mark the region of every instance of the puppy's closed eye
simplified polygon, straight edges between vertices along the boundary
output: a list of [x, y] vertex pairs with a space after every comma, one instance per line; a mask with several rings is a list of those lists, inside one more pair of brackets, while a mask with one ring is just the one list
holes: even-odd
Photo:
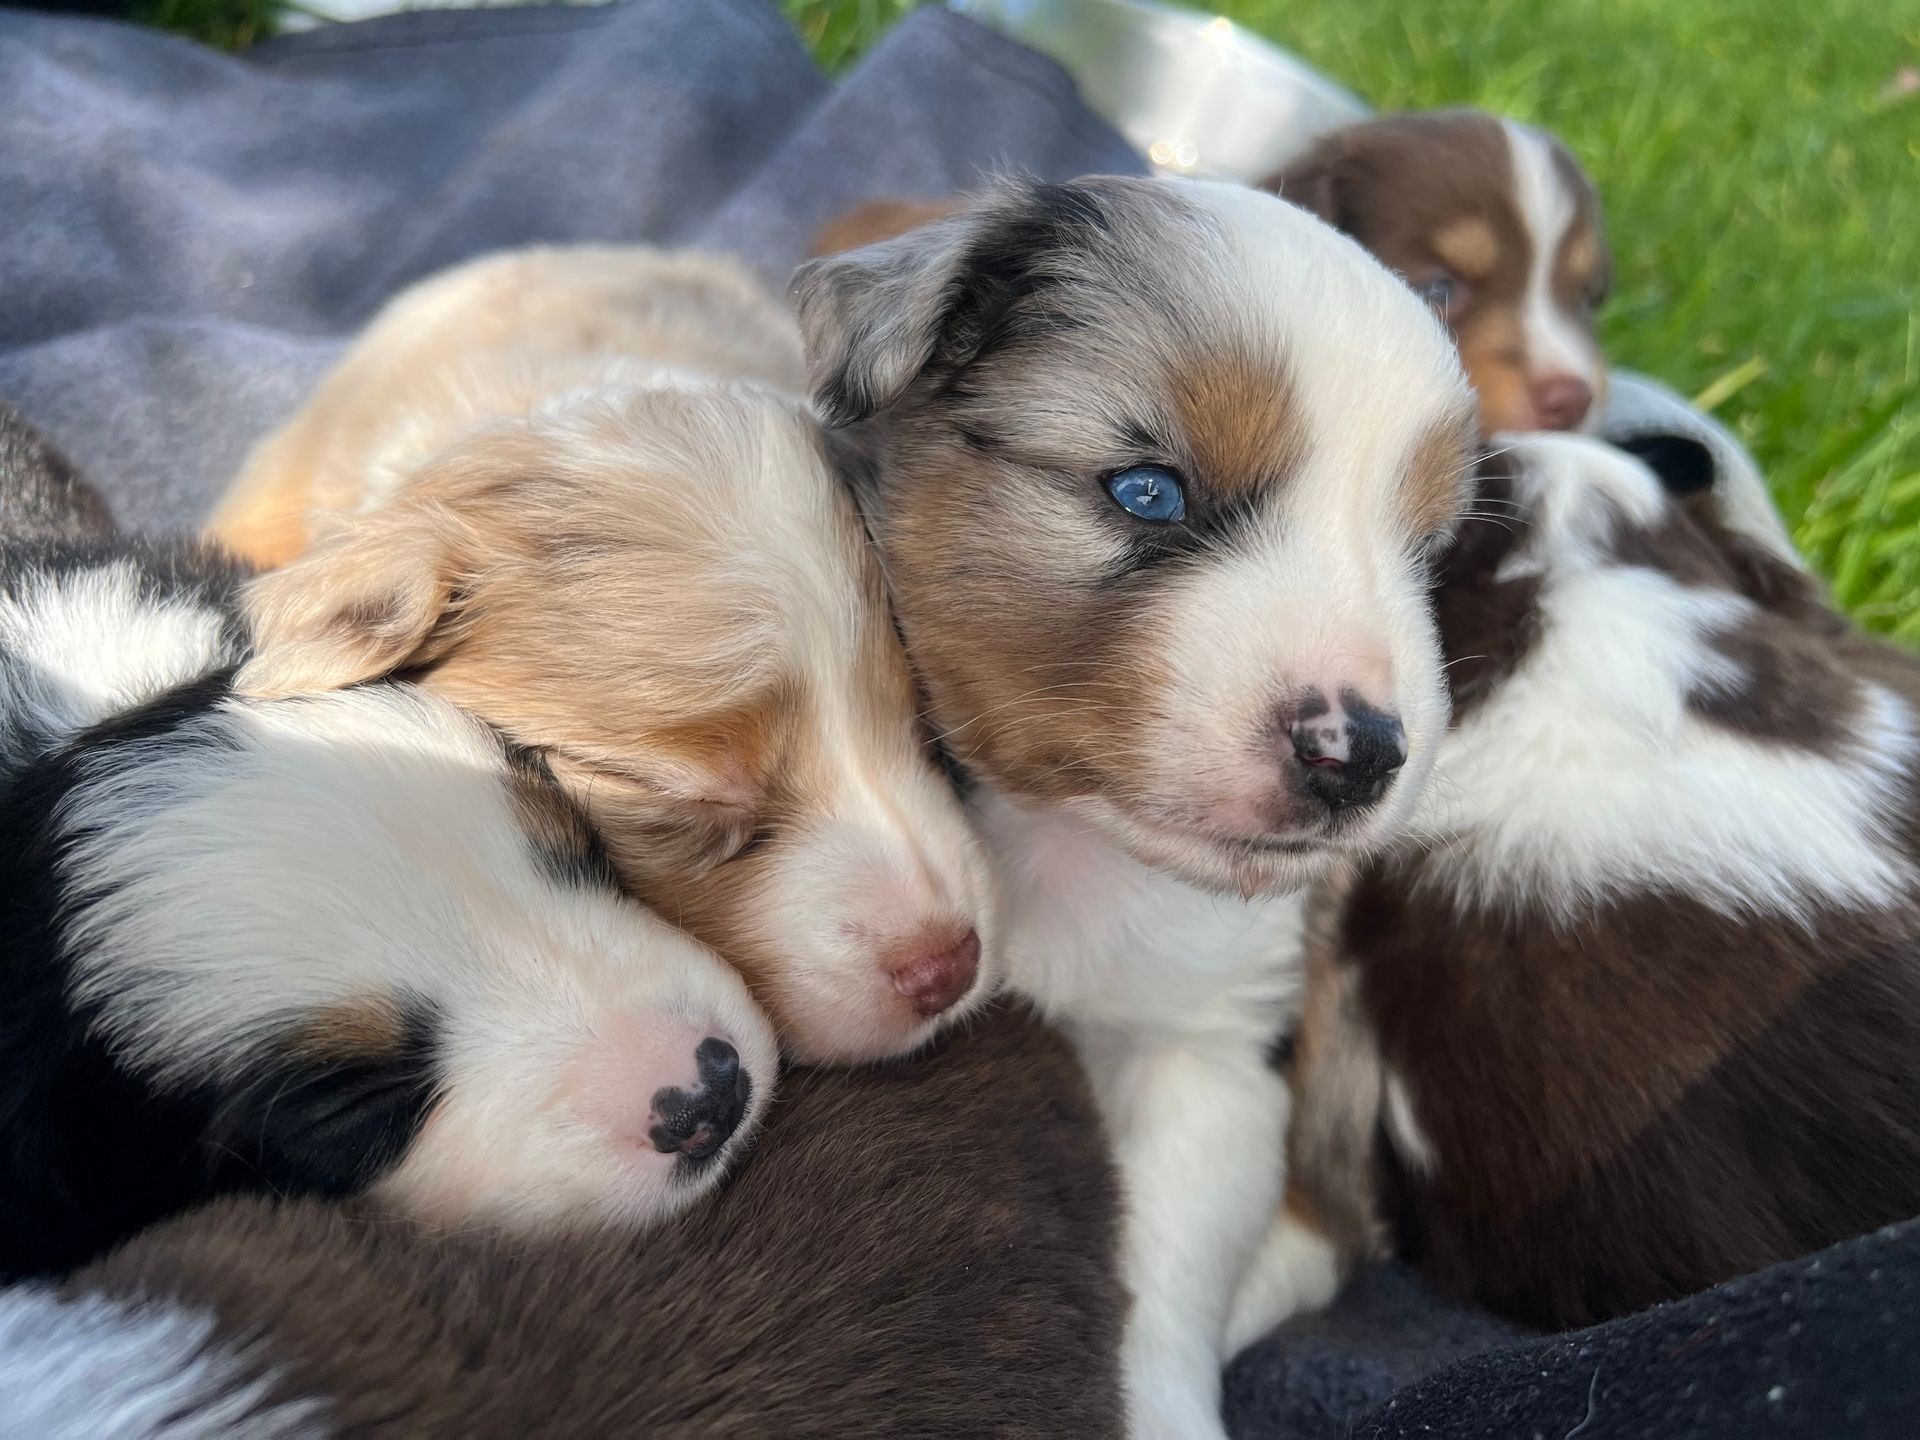
[[591, 822], [604, 833], [623, 836], [623, 864], [631, 862], [642, 874], [696, 875], [741, 856], [765, 841], [763, 818], [757, 799], [736, 787], [715, 784], [711, 788], [683, 775], [645, 775], [554, 751], [549, 756], [555, 774], [582, 803]]

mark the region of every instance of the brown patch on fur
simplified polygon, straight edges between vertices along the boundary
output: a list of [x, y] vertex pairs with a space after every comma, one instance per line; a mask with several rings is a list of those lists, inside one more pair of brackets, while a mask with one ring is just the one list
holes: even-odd
[[380, 997], [357, 1001], [342, 1002], [319, 1009], [288, 1035], [283, 1047], [294, 1058], [316, 1062], [327, 1062], [396, 1059], [408, 1043], [407, 1019], [398, 1006]]
[[[1375, 864], [1340, 903], [1337, 949], [1358, 975], [1364, 1029], [1373, 1028], [1385, 1069], [1405, 1082], [1418, 1126], [1439, 1160], [1431, 1173], [1390, 1162], [1388, 1200], [1400, 1246], [1447, 1289], [1540, 1324], [1578, 1325], [1683, 1294], [1912, 1214], [1920, 1205], [1920, 906], [1812, 913], [1803, 921], [1728, 915], [1686, 894], [1653, 890], [1618, 896], [1570, 919], [1523, 900], [1486, 910], [1453, 898], [1423, 852]], [[1656, 526], [1617, 526], [1613, 561], [1652, 567], [1684, 584], [1744, 595], [1761, 608], [1753, 620], [1713, 641], [1744, 669], [1745, 683], [1689, 699], [1706, 717], [1767, 743], [1819, 748], [1857, 715], [1863, 681], [1920, 695], [1920, 660], [1845, 629], [1804, 574], [1722, 526], [1706, 502], [1687, 501]], [[1496, 581], [1500, 564], [1527, 541], [1525, 516], [1505, 516], [1511, 484], [1488, 465], [1481, 504], [1503, 518], [1468, 521], [1441, 567], [1436, 607], [1458, 713], [1471, 711], [1540, 643], [1539, 580]], [[1920, 800], [1909, 790], [1897, 838], [1909, 858], [1920, 858]], [[1334, 1034], [1321, 975], [1310, 969], [1309, 1017]], [[1309, 1066], [1301, 1106], [1311, 1118], [1317, 1105]]]
[[1184, 364], [1170, 374], [1171, 398], [1182, 434], [1188, 437], [1198, 469], [1213, 497], [1228, 506], [1244, 496], [1268, 492], [1306, 460], [1311, 441], [1294, 396], [1294, 382], [1284, 357], [1256, 357], [1230, 353], [1213, 355]]
[[1385, 869], [1355, 893], [1346, 928], [1387, 1063], [1405, 1079], [1422, 1129], [1441, 1159], [1431, 1176], [1400, 1170], [1392, 1197], [1402, 1243], [1445, 1288], [1540, 1324], [1575, 1326], [1673, 1297], [1908, 1216], [1920, 1202], [1920, 963], [1916, 915], [1823, 914], [1808, 935], [1784, 921], [1743, 925], [1677, 894], [1652, 894], [1621, 901], [1570, 930], [1540, 914], [1466, 915], [1420, 890], [1414, 872]]
[[1454, 715], [1459, 718], [1491, 695], [1523, 662], [1540, 636], [1540, 579], [1535, 576], [1500, 578], [1499, 569], [1525, 530], [1525, 517], [1514, 513], [1513, 486], [1496, 462], [1483, 466], [1473, 506], [1474, 516], [1462, 522], [1451, 544], [1436, 566], [1435, 616], [1447, 665], [1446, 674]]
[[1409, 535], [1422, 538], [1443, 531], [1457, 520], [1472, 488], [1473, 426], [1470, 412], [1461, 422], [1449, 421], [1433, 425], [1416, 444], [1409, 460], [1407, 484], [1402, 491], [1404, 524]]
[[1740, 680], [1727, 685], [1700, 685], [1687, 698], [1688, 709], [1708, 720], [1754, 739], [1829, 754], [1844, 746], [1863, 709], [1864, 695], [1858, 682], [1832, 653], [1830, 641], [1763, 614], [1709, 637], [1714, 649], [1742, 671]]
[[475, 1232], [439, 1236], [367, 1206], [226, 1201], [150, 1231], [71, 1281], [69, 1291], [206, 1310], [222, 1349], [244, 1351], [243, 1370], [264, 1380], [260, 1404], [319, 1396], [331, 1429], [438, 1437], [732, 1437], [861, 1434], [927, 1437], [1120, 1437], [1125, 1426], [1116, 1353], [1126, 1305], [1115, 1258], [1119, 1197], [1093, 1099], [1067, 1044], [1023, 1013], [1001, 1012], [915, 1061], [858, 1070], [792, 1072], [749, 1161], [727, 1184], [680, 1221], [638, 1237], [510, 1238]]
[[1552, 163], [1559, 182], [1574, 201], [1574, 214], [1554, 258], [1551, 279], [1553, 297], [1571, 314], [1588, 314], [1602, 302], [1611, 286], [1611, 260], [1605, 241], [1600, 199], [1596, 186], [1564, 145], [1554, 140], [1551, 150]]
[[[1417, 288], [1445, 273], [1459, 282], [1444, 314], [1480, 400], [1484, 431], [1534, 428], [1530, 386], [1535, 377], [1520, 320], [1535, 246], [1516, 203], [1514, 170], [1506, 130], [1494, 116], [1468, 110], [1444, 110], [1370, 120], [1332, 132], [1261, 186], [1305, 206], [1353, 237]], [[1572, 324], [1592, 333], [1591, 309], [1608, 287], [1608, 262], [1597, 192], [1571, 155], [1555, 143], [1554, 168], [1574, 198], [1575, 215], [1552, 260], [1552, 292]]]
[[863, 203], [830, 219], [815, 232], [808, 249], [808, 259], [835, 254], [891, 239], [959, 212], [966, 202], [959, 199], [937, 200], [882, 198]]

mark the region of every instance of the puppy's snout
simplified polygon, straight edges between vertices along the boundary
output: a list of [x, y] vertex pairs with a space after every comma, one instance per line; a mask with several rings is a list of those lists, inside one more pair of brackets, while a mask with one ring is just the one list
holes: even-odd
[[1407, 758], [1406, 731], [1397, 715], [1371, 707], [1352, 692], [1345, 692], [1336, 704], [1315, 695], [1297, 709], [1288, 730], [1292, 749], [1303, 768], [1305, 789], [1333, 811], [1373, 804], [1384, 795]]
[[1566, 430], [1576, 428], [1586, 418], [1594, 399], [1592, 387], [1580, 377], [1569, 374], [1554, 374], [1537, 379], [1530, 385], [1530, 397], [1539, 429]]
[[931, 1017], [946, 1011], [967, 995], [978, 973], [981, 948], [977, 931], [969, 926], [957, 936], [952, 926], [931, 928], [895, 949], [885, 964], [895, 987], [921, 1017]]
[[679, 1155], [684, 1162], [703, 1163], [718, 1153], [737, 1130], [749, 1107], [753, 1087], [735, 1046], [723, 1038], [709, 1036], [694, 1051], [697, 1084], [689, 1089], [669, 1085], [656, 1091], [651, 1100], [653, 1122], [648, 1132], [648, 1140], [658, 1153]]

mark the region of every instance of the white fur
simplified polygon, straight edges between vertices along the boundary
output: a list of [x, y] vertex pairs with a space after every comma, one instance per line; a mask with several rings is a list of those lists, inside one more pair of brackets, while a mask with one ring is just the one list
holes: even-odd
[[1580, 427], [1588, 430], [1598, 423], [1602, 411], [1598, 399], [1605, 384], [1604, 367], [1595, 339], [1573, 320], [1553, 295], [1552, 284], [1555, 261], [1576, 215], [1575, 198], [1553, 160], [1552, 143], [1543, 133], [1511, 121], [1504, 122], [1515, 183], [1515, 203], [1530, 240], [1530, 266], [1520, 319], [1530, 376], [1573, 375], [1593, 388], [1596, 400]]
[[21, 763], [23, 749], [36, 739], [55, 742], [233, 659], [220, 612], [184, 595], [157, 600], [143, 595], [144, 583], [130, 560], [109, 560], [91, 568], [60, 574], [26, 567], [0, 595], [0, 775]]
[[322, 1404], [309, 1400], [273, 1401], [272, 1373], [221, 1343], [210, 1315], [162, 1303], [132, 1304], [90, 1295], [66, 1298], [38, 1286], [17, 1286], [0, 1294], [0, 1423], [6, 1434], [42, 1440], [315, 1440], [331, 1433]]
[[[1288, 1090], [1265, 1056], [1294, 1013], [1301, 981], [1303, 906], [1287, 890], [1326, 870], [1333, 854], [1391, 840], [1409, 818], [1446, 722], [1438, 648], [1400, 505], [1412, 448], [1434, 423], [1471, 412], [1451, 343], [1425, 308], [1357, 246], [1295, 208], [1235, 186], [1183, 185], [1229, 238], [1218, 281], [1226, 303], [1289, 361], [1311, 453], [1240, 546], [1194, 568], [1144, 635], [1174, 672], [1158, 705], [1144, 701], [1140, 724], [1159, 739], [1143, 751], [1166, 756], [1163, 772], [1141, 777], [1167, 814], [1148, 816], [1105, 796], [1040, 809], [987, 791], [978, 809], [1003, 875], [1003, 921], [1014, 984], [1067, 1026], [1085, 1059], [1113, 1135], [1129, 1206], [1122, 1265], [1136, 1302], [1123, 1352], [1133, 1436], [1169, 1440], [1221, 1436], [1220, 1383], [1236, 1287], [1280, 1211]], [[1230, 801], [1277, 770], [1257, 749], [1263, 718], [1297, 685], [1352, 689], [1402, 716], [1410, 757], [1390, 795], [1354, 832], [1297, 859], [1250, 867], [1223, 861], [1218, 837], [1253, 828]], [[1272, 1289], [1247, 1303], [1266, 1328], [1284, 1308]], [[1303, 1272], [1294, 1298], [1308, 1304], [1328, 1289]]]
[[1216, 1434], [1228, 1307], [1237, 1278], [1280, 1203], [1288, 1102], [1286, 1088], [1265, 1055], [1297, 1003], [1303, 911], [1295, 896], [1242, 900], [1207, 892], [1139, 864], [1065, 809], [1034, 809], [990, 792], [981, 798], [980, 817], [1003, 868], [1003, 912], [1015, 984], [1067, 1028], [1081, 1052], [1112, 1134], [1129, 1209], [1121, 1262], [1136, 1304], [1124, 1351], [1135, 1435]]
[[1620, 513], [1649, 523], [1667, 504], [1657, 479], [1633, 458], [1575, 436], [1511, 439], [1522, 476], [1516, 498], [1533, 511], [1529, 537], [1502, 573], [1542, 575], [1543, 636], [1500, 691], [1466, 717], [1442, 750], [1426, 822], [1436, 834], [1468, 839], [1435, 852], [1435, 874], [1473, 904], [1538, 906], [1570, 914], [1619, 894], [1671, 888], [1736, 914], [1801, 914], [1816, 901], [1851, 907], [1888, 905], [1911, 893], [1916, 877], [1889, 830], [1916, 747], [1913, 718], [1900, 700], [1880, 687], [1864, 686], [1861, 718], [1836, 757], [1767, 744], [1731, 732], [1690, 712], [1685, 697], [1697, 685], [1741, 678], [1708, 641], [1712, 631], [1736, 625], [1755, 608], [1741, 595], [1684, 587], [1665, 574], [1608, 559], [1604, 543]]
[[1323, 1234], [1284, 1209], [1274, 1219], [1259, 1250], [1237, 1286], [1226, 1332], [1225, 1355], [1232, 1356], [1269, 1334], [1279, 1324], [1290, 1316], [1326, 1306], [1337, 1292], [1341, 1278], [1340, 1254], [1334, 1244]]
[[1388, 1069], [1383, 1083], [1381, 1120], [1400, 1158], [1416, 1173], [1430, 1174], [1438, 1167], [1438, 1154], [1432, 1142], [1420, 1124], [1406, 1083], [1398, 1073]]
[[649, 1098], [659, 1086], [696, 1084], [692, 1050], [709, 1034], [731, 1041], [755, 1082], [755, 1107], [737, 1134], [743, 1140], [772, 1088], [775, 1042], [739, 979], [713, 955], [611, 890], [551, 880], [536, 862], [510, 802], [499, 745], [474, 719], [407, 687], [367, 687], [308, 700], [227, 702], [195, 727], [214, 745], [151, 744], [116, 758], [73, 795], [65, 819], [76, 836], [62, 873], [74, 890], [108, 881], [112, 888], [78, 912], [70, 936], [78, 999], [97, 1002], [123, 1062], [164, 1086], [235, 1073], [277, 1036], [329, 1007], [416, 998], [434, 1008], [446, 1082], [423, 1130], [381, 1191], [414, 1211], [451, 1220], [479, 1214], [520, 1224], [584, 1216], [619, 1221], [650, 1219], [685, 1205], [721, 1172], [714, 1164], [692, 1185], [645, 1142]]

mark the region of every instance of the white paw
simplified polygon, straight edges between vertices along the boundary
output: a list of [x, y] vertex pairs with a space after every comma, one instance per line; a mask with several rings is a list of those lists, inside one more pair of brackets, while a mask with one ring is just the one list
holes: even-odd
[[1283, 1209], [1277, 1216], [1236, 1290], [1226, 1328], [1223, 1354], [1230, 1359], [1295, 1314], [1324, 1307], [1339, 1289], [1341, 1265], [1338, 1251], [1325, 1236]]

